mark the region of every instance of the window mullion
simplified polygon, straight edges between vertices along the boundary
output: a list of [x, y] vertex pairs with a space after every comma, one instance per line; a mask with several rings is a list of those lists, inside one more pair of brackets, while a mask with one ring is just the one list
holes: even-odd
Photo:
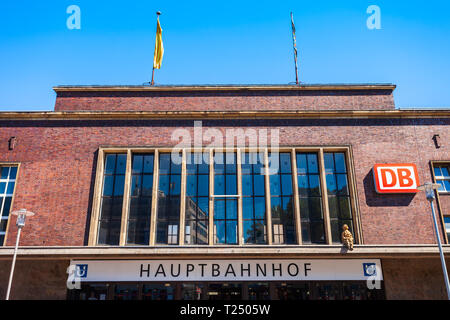
[[264, 163], [265, 177], [266, 209], [266, 227], [267, 243], [268, 245], [272, 245], [273, 241], [272, 232], [272, 223], [271, 202], [270, 184], [269, 167], [269, 163], [268, 150], [267, 147], [264, 151]]
[[[182, 159], [181, 178], [180, 203], [180, 207], [179, 234], [179, 240], [178, 245], [183, 246], [185, 242], [185, 220], [186, 198], [186, 183], [187, 179], [186, 166], [186, 149], [182, 149]], [[198, 173], [197, 175], [197, 181], [198, 179]], [[196, 214], [196, 218], [197, 220], [197, 216]], [[195, 159], [194, 162], [195, 164]]]
[[103, 174], [106, 161], [105, 155], [103, 150], [99, 148], [97, 160], [96, 177], [96, 182], [94, 187], [95, 191], [95, 196], [93, 200], [92, 216], [91, 219], [89, 236], [88, 245], [93, 246], [97, 244], [98, 238], [98, 228], [100, 212], [100, 206], [102, 194], [103, 180]]
[[296, 226], [297, 244], [302, 245], [302, 236], [301, 225], [300, 204], [298, 186], [298, 175], [296, 157], [296, 153], [295, 149], [292, 149], [291, 154], [291, 168], [292, 174], [293, 192], [295, 211], [295, 222]]
[[242, 202], [243, 204], [242, 197], [242, 180], [241, 159], [241, 149], [237, 149], [236, 152], [237, 152], [236, 157], [237, 180], [237, 195], [239, 196], [237, 200], [238, 206], [238, 222], [237, 220], [238, 226], [237, 234], [238, 238], [237, 241], [239, 245], [243, 245], [244, 243], [243, 230], [243, 209]]
[[214, 245], [214, 199], [215, 198], [210, 195], [214, 195], [214, 150], [211, 148], [209, 151], [209, 222], [208, 220], [209, 225], [208, 236], [209, 244], [210, 246]]
[[332, 244], [331, 227], [329, 210], [328, 201], [328, 197], [326, 180], [326, 176], [324, 162], [324, 155], [323, 148], [319, 148], [319, 171], [321, 184], [322, 202], [324, 219], [325, 229], [326, 243], [330, 245]]
[[149, 244], [151, 246], [155, 246], [156, 228], [157, 204], [158, 200], [159, 178], [159, 151], [156, 149], [154, 153], [154, 164], [153, 185], [152, 200], [150, 229]]
[[122, 246], [126, 245], [127, 229], [128, 225], [129, 207], [130, 196], [131, 174], [131, 166], [132, 156], [131, 151], [129, 148], [127, 151], [127, 156], [125, 176], [125, 183], [123, 195], [123, 202], [121, 222], [120, 236], [119, 245]]

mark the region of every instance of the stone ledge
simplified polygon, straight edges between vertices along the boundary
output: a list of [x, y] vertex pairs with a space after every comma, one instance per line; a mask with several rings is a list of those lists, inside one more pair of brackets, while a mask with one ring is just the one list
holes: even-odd
[[[150, 247], [131, 246], [123, 247], [116, 246], [106, 247], [102, 246], [84, 247], [20, 247], [18, 253], [18, 259], [88, 259], [170, 259], [185, 258], [194, 259], [217, 258], [296, 258], [439, 258], [439, 252], [436, 245], [355, 245], [354, 251], [345, 251], [342, 246], [272, 246], [268, 247], [254, 246], [220, 246], [196, 247], [192, 246]], [[0, 260], [11, 259], [14, 252], [14, 247], [1, 247], [0, 252]], [[444, 245], [444, 254], [450, 254], [450, 245]]]

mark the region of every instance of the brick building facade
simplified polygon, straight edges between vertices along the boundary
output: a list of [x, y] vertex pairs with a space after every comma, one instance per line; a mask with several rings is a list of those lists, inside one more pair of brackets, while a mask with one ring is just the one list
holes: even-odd
[[[374, 184], [373, 169], [375, 164], [416, 164], [420, 183], [428, 181], [443, 183], [437, 194], [440, 232], [446, 255], [450, 254], [447, 234], [450, 228], [450, 188], [445, 190], [450, 161], [449, 140], [450, 110], [395, 110], [393, 98], [394, 85], [245, 86], [191, 86], [127, 87], [63, 86], [54, 88], [57, 94], [54, 112], [0, 112], [0, 168], [13, 168], [2, 176], [6, 184], [14, 180], [10, 211], [25, 208], [36, 213], [23, 229], [12, 296], [17, 299], [62, 299], [92, 295], [98, 298], [148, 297], [161, 296], [163, 289], [152, 286], [154, 281], [121, 280], [120, 274], [101, 281], [99, 276], [83, 283], [83, 289], [75, 295], [66, 286], [66, 268], [80, 260], [94, 270], [90, 263], [103, 261], [104, 267], [114, 269], [117, 261], [145, 262], [172, 261], [216, 261], [220, 264], [229, 260], [271, 263], [274, 258], [317, 264], [321, 260], [346, 261], [351, 271], [354, 263], [374, 260], [383, 281], [377, 297], [392, 299], [443, 299], [446, 295], [429, 204], [422, 193], [377, 194]], [[245, 196], [257, 198], [255, 186], [251, 195], [245, 195], [244, 165], [238, 160], [234, 175], [237, 197], [229, 203], [236, 205], [235, 218], [224, 218], [225, 223], [235, 223], [221, 241], [217, 193], [211, 192], [219, 171], [209, 171], [209, 196], [205, 194], [209, 215], [204, 219], [207, 243], [197, 244], [188, 229], [184, 200], [190, 196], [185, 147], [179, 174], [173, 169], [164, 173], [160, 155], [173, 150], [180, 141], [172, 136], [177, 128], [195, 137], [195, 121], [201, 121], [202, 142], [200, 151], [215, 156], [219, 142], [225, 143], [228, 129], [266, 130], [271, 138], [274, 130], [278, 131], [280, 152], [292, 161], [286, 174], [295, 187], [287, 197], [292, 207], [280, 205], [283, 214], [292, 215], [292, 223], [278, 220], [275, 195], [269, 176], [263, 175], [265, 186], [261, 200], [265, 203], [264, 215], [248, 217]], [[164, 297], [191, 299], [190, 285], [201, 293], [201, 297], [283, 298], [282, 292], [303, 292], [303, 298], [367, 298], [360, 276], [331, 276], [335, 271], [331, 264], [328, 271], [309, 279], [259, 279], [241, 280], [231, 291], [222, 287], [224, 283], [236, 283], [237, 279], [177, 281], [160, 279], [158, 283], [167, 283]], [[179, 180], [180, 184], [175, 222], [162, 232], [160, 185], [164, 174]], [[17, 231], [14, 217], [9, 217], [3, 204], [4, 246], [0, 248], [0, 295], [4, 295]], [[122, 176], [124, 188], [120, 194], [112, 192], [110, 201], [120, 200], [120, 216], [105, 218], [108, 155], [124, 155], [123, 173], [118, 172], [119, 158], [115, 162], [114, 182]], [[133, 219], [134, 176], [153, 178], [147, 197], [151, 203], [147, 209], [137, 209], [140, 215], [148, 210], [148, 222]], [[350, 222], [355, 241], [354, 251], [348, 251], [336, 240], [337, 231], [346, 219]], [[264, 225], [262, 239], [248, 237], [245, 222], [258, 220]], [[134, 166], [140, 155], [152, 155], [152, 171], [135, 173]], [[251, 142], [245, 135], [238, 137], [233, 153], [239, 159]], [[334, 191], [328, 186], [330, 174], [346, 180], [345, 191]], [[317, 171], [303, 168], [299, 160], [310, 156], [316, 158]], [[206, 130], [221, 132], [224, 140], [212, 143], [205, 136]], [[317, 221], [311, 216], [305, 218], [305, 212], [312, 212], [312, 203], [320, 203], [320, 216]], [[130, 241], [131, 223], [140, 221], [146, 226], [133, 228], [138, 236]], [[309, 189], [303, 197], [300, 179], [309, 177]], [[312, 196], [312, 179], [317, 176], [319, 195]], [[347, 203], [345, 209], [339, 204], [339, 214], [334, 213], [334, 201]], [[337, 169], [340, 156], [344, 157], [344, 172]], [[327, 167], [327, 158], [334, 159], [334, 171]], [[130, 287], [118, 289], [121, 283], [132, 283]], [[292, 234], [292, 243], [287, 242], [289, 229]], [[350, 212], [350, 219], [344, 217], [343, 211]], [[271, 150], [269, 146], [264, 148], [267, 157]], [[293, 285], [286, 290], [286, 281]]]

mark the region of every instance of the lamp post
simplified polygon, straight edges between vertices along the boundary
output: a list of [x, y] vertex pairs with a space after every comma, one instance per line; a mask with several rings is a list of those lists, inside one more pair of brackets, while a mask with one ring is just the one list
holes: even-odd
[[25, 225], [25, 221], [27, 216], [32, 216], [35, 214], [32, 212], [28, 211], [25, 209], [21, 209], [13, 212], [10, 214], [18, 216], [17, 217], [17, 219], [16, 224], [18, 228], [18, 230], [15, 247], [13, 259], [11, 269], [8, 286], [6, 298], [6, 300], [9, 300], [10, 293], [15, 265], [17, 253], [19, 242], [21, 231], [21, 230]]
[[441, 240], [434, 208], [433, 201], [435, 198], [435, 192], [440, 186], [439, 184], [435, 184], [428, 182], [418, 187], [418, 190], [425, 191], [427, 200], [430, 202], [434, 224], [436, 234], [437, 238], [441, 261], [446, 287], [448, 298], [450, 301], [450, 285], [447, 271], [446, 264], [443, 252]]

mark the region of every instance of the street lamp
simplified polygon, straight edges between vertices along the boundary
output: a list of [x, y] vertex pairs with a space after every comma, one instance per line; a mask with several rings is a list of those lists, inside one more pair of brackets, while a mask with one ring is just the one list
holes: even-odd
[[13, 212], [10, 214], [18, 216], [17, 217], [17, 219], [16, 224], [18, 228], [18, 230], [15, 247], [13, 259], [11, 269], [8, 286], [6, 298], [6, 300], [9, 300], [10, 292], [13, 276], [15, 265], [17, 253], [19, 242], [21, 231], [21, 230], [25, 225], [25, 220], [27, 216], [32, 216], [35, 214], [32, 212], [28, 211], [25, 209], [21, 209]]
[[446, 287], [448, 298], [450, 301], [450, 285], [448, 276], [447, 271], [446, 264], [443, 252], [441, 240], [434, 208], [433, 201], [435, 198], [435, 192], [440, 186], [440, 184], [432, 183], [428, 182], [416, 188], [421, 191], [425, 191], [427, 200], [430, 202], [434, 224], [436, 234], [437, 238], [441, 261]]

